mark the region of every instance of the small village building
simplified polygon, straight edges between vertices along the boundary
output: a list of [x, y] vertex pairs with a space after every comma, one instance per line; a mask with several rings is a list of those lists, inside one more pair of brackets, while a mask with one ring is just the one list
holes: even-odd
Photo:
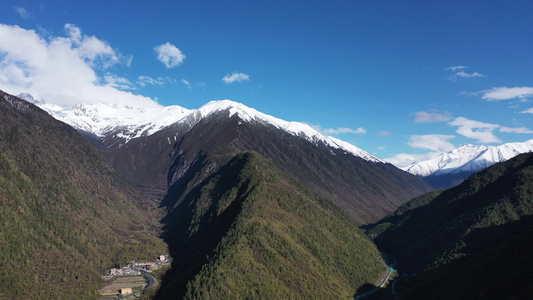
[[122, 297], [123, 296], [128, 295], [133, 293], [132, 288], [124, 288], [120, 289], [120, 293]]

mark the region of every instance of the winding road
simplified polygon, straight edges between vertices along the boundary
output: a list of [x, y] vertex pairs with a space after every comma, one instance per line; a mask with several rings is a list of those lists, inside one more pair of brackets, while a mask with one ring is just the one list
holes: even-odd
[[143, 275], [143, 277], [147, 280], [148, 284], [143, 290], [118, 298], [117, 300], [120, 300], [129, 298], [144, 292], [151, 288], [156, 284], [157, 284], [157, 280], [154, 276], [150, 275], [143, 271], [141, 271]]
[[389, 260], [390, 258], [384, 253], [382, 253], [383, 260], [386, 265], [387, 265], [389, 269], [387, 274], [380, 284], [371, 290], [356, 296], [355, 295], [355, 299], [361, 299], [381, 289], [388, 281], [392, 273], [395, 271], [394, 266], [396, 264], [396, 260], [391, 264]]

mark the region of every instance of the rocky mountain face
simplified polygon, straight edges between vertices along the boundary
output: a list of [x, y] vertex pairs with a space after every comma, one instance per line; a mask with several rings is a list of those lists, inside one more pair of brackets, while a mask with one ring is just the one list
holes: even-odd
[[[170, 189], [170, 195], [192, 187], [238, 153], [251, 150], [259, 153], [271, 161], [280, 169], [295, 177], [308, 188], [331, 201], [341, 208], [359, 224], [375, 221], [393, 210], [407, 200], [429, 189], [421, 180], [400, 170], [389, 164], [368, 161], [343, 150], [333, 148], [321, 141], [311, 142], [307, 139], [289, 134], [271, 125], [244, 121], [237, 115], [232, 116], [227, 110], [214, 113], [200, 121], [188, 131], [185, 124], [177, 123], [153, 135], [131, 141], [119, 149], [104, 152], [117, 170], [125, 175], [127, 179], [139, 185], [145, 184], [151, 188]], [[199, 169], [207, 165], [207, 174], [198, 173]], [[176, 138], [176, 132], [183, 133]], [[173, 205], [168, 201], [169, 209]]]
[[[87, 119], [103, 119], [92, 114], [67, 112], [55, 113], [48, 105], [48, 111], [81, 130], [104, 154], [112, 164], [126, 179], [148, 191], [165, 195], [168, 189], [172, 193], [192, 187], [238, 153], [249, 150], [256, 151], [271, 161], [282, 170], [294, 176], [311, 190], [332, 201], [359, 224], [376, 221], [409, 199], [431, 189], [424, 182], [350, 144], [331, 137], [324, 137], [306, 124], [284, 121], [261, 113], [236, 102], [224, 100], [211, 102], [199, 109], [190, 111], [179, 107], [160, 108], [166, 111], [173, 111], [171, 115], [176, 121], [172, 123], [169, 118], [151, 117], [160, 116], [160, 112], [145, 110], [144, 121], [137, 121], [138, 127], [128, 123], [131, 118], [123, 118], [116, 127], [97, 125]], [[207, 174], [196, 174], [204, 164], [210, 165]], [[104, 111], [101, 104], [87, 111]]]
[[97, 151], [73, 128], [56, 120], [33, 104], [0, 91], [0, 199], [2, 206], [0, 218], [0, 296], [5, 299], [94, 299], [105, 269], [128, 262], [133, 257], [151, 258], [168, 250], [162, 240], [158, 238], [157, 207], [156, 203], [149, 201], [119, 176], [101, 154]]
[[533, 152], [533, 140], [523, 142], [511, 143], [495, 146], [486, 146], [464, 145], [446, 153], [443, 153], [432, 159], [414, 164], [403, 168], [406, 171], [422, 178], [436, 189], [448, 188], [458, 185], [469, 176], [474, 173], [492, 165], [498, 162], [504, 162], [522, 153]]
[[[369, 227], [367, 232], [374, 240], [380, 249], [397, 259], [400, 270], [419, 273], [419, 277], [411, 277], [406, 298], [422, 298], [440, 299], [459, 298], [476, 299], [527, 298], [531, 290], [529, 273], [532, 267], [533, 227], [531, 222], [533, 215], [533, 153], [525, 153], [502, 163], [498, 163], [471, 176], [459, 186], [443, 191], [429, 193], [414, 199], [400, 207], [394, 214]], [[515, 283], [526, 281], [520, 289], [515, 288]]]

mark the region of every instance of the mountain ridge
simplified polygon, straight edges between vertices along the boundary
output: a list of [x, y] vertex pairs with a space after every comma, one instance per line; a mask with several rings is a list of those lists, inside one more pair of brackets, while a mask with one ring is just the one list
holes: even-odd
[[341, 149], [372, 162], [383, 162], [381, 159], [349, 143], [333, 137], [323, 135], [305, 123], [283, 120], [260, 112], [241, 103], [229, 100], [215, 100], [209, 102], [198, 109], [190, 110], [177, 105], [173, 106], [150, 108], [140, 108], [128, 106], [121, 106], [102, 103], [86, 104], [78, 104], [71, 108], [62, 107], [54, 104], [35, 100], [30, 94], [19, 95], [34, 103], [58, 119], [82, 131], [91, 133], [102, 139], [106, 137], [113, 136], [121, 147], [132, 139], [144, 136], [148, 136], [176, 123], [184, 123], [192, 127], [200, 120], [218, 111], [229, 110], [230, 118], [234, 114], [239, 115], [243, 121], [264, 123], [275, 126], [291, 134], [305, 138], [312, 142], [321, 141], [334, 148]]
[[272, 125], [254, 122], [245, 122], [236, 114], [230, 116], [230, 112], [226, 110], [214, 113], [198, 122], [195, 126], [177, 137], [174, 143], [173, 138], [184, 124], [175, 124], [153, 135], [132, 140], [122, 148], [108, 149], [103, 151], [115, 168], [131, 182], [137, 185], [149, 183], [151, 187], [172, 191], [186, 190], [208, 174], [196, 174], [205, 165], [211, 165], [206, 170], [215, 170], [238, 152], [255, 151], [271, 161], [279, 168], [295, 177], [310, 189], [323, 197], [331, 200], [339, 206], [347, 210], [356, 222], [360, 224], [379, 219], [409, 199], [431, 189], [423, 181], [389, 164], [371, 162], [340, 149], [333, 148], [321, 141], [313, 143], [306, 139], [290, 134]]
[[415, 163], [401, 168], [406, 171], [423, 179], [435, 188], [447, 188], [458, 185], [470, 175], [496, 163], [506, 161], [520, 154], [533, 151], [533, 140], [529, 140], [525, 142], [506, 143], [501, 145], [491, 146], [466, 144], [445, 153], [442, 153], [436, 157], [425, 161]]

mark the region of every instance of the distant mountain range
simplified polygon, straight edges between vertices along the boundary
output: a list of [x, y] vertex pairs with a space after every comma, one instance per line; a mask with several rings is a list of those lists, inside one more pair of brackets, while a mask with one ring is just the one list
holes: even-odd
[[509, 143], [496, 146], [489, 146], [463, 145], [447, 153], [443, 153], [432, 159], [416, 163], [403, 168], [406, 171], [423, 179], [435, 188], [448, 188], [459, 184], [469, 176], [474, 173], [492, 165], [498, 162], [504, 162], [522, 153], [533, 152], [533, 139], [525, 142]]

